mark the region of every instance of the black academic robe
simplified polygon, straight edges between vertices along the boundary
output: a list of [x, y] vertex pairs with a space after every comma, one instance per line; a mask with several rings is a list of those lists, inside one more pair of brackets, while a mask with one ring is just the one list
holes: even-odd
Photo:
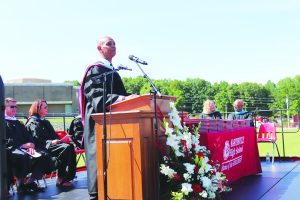
[[14, 169], [16, 177], [21, 178], [25, 177], [29, 172], [33, 172], [40, 177], [35, 177], [40, 179], [43, 174], [48, 173], [53, 169], [53, 165], [50, 156], [46, 153], [37, 148], [36, 147], [36, 151], [42, 154], [42, 156], [37, 158], [33, 158], [28, 154], [22, 151], [20, 147], [24, 144], [29, 143], [34, 143], [33, 138], [29, 132], [26, 129], [23, 123], [18, 120], [10, 120], [6, 119], [6, 132], [7, 142], [8, 156], [10, 167]]
[[251, 113], [247, 111], [242, 111], [240, 112], [233, 112], [228, 115], [228, 119], [231, 120], [239, 120], [246, 119], [250, 120], [250, 126], [254, 126], [253, 120], [253, 116], [252, 113]]
[[207, 114], [201, 113], [200, 116], [201, 119], [222, 119], [221, 113], [218, 111], [214, 111], [216, 112], [213, 112], [209, 114]]
[[65, 181], [70, 181], [75, 177], [76, 171], [76, 157], [75, 150], [73, 144], [64, 143], [54, 144], [50, 143], [54, 140], [59, 138], [50, 122], [46, 119], [42, 119], [36, 116], [33, 116], [27, 121], [26, 126], [27, 130], [30, 131], [35, 143], [36, 147], [44, 150], [48, 152], [52, 158], [54, 162], [54, 164], [57, 169], [57, 176], [61, 178]]
[[[97, 174], [96, 155], [95, 132], [95, 123], [92, 118], [91, 114], [96, 113], [103, 113], [103, 80], [99, 80], [93, 81], [92, 78], [112, 70], [98, 64], [91, 67], [87, 71], [84, 77], [81, 88], [82, 100], [82, 105], [84, 117], [84, 143], [86, 154], [86, 159], [88, 182], [88, 189], [91, 199], [97, 199]], [[119, 95], [127, 95], [126, 91], [120, 76], [116, 71], [115, 73], [108, 75], [106, 80], [106, 98], [105, 107], [107, 107], [118, 99]]]
[[70, 135], [72, 140], [77, 147], [81, 149], [85, 148], [84, 147], [83, 143], [82, 145], [83, 131], [84, 130], [83, 127], [81, 117], [77, 117], [72, 120], [72, 121], [69, 128], [69, 135]]

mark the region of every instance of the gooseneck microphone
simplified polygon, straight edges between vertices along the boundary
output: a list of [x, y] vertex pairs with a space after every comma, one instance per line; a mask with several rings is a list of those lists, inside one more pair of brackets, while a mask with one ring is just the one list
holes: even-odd
[[133, 55], [129, 55], [129, 59], [137, 63], [139, 63], [143, 65], [147, 65], [149, 64], [145, 61], [144, 61]]

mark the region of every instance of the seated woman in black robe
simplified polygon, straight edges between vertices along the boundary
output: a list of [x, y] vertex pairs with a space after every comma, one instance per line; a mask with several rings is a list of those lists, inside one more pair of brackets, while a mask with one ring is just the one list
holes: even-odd
[[60, 140], [53, 127], [49, 121], [44, 118], [48, 112], [48, 106], [46, 100], [36, 100], [31, 106], [29, 113], [29, 118], [26, 124], [26, 128], [30, 131], [34, 139], [35, 145], [39, 148], [46, 149], [52, 157], [54, 161], [55, 166], [57, 169], [57, 179], [56, 184], [59, 188], [59, 186], [71, 186], [73, 185], [70, 181], [74, 179], [76, 172], [76, 156], [73, 144], [66, 143]]
[[[8, 183], [10, 186], [13, 182], [11, 177], [15, 174], [17, 182], [17, 189], [18, 193], [22, 193], [28, 191], [41, 191], [44, 189], [38, 187], [34, 181], [42, 178], [45, 173], [49, 173], [53, 170], [54, 166], [52, 163], [51, 157], [47, 154], [35, 148], [32, 137], [25, 127], [23, 123], [16, 119], [15, 115], [17, 110], [16, 104], [16, 100], [12, 98], [5, 98], [5, 114], [6, 134], [7, 144], [6, 142], [8, 167]], [[24, 184], [24, 178], [31, 172], [31, 177]]]
[[221, 113], [215, 109], [215, 106], [214, 101], [210, 100], [206, 100], [203, 105], [203, 111], [200, 115], [200, 118], [203, 119], [222, 119]]

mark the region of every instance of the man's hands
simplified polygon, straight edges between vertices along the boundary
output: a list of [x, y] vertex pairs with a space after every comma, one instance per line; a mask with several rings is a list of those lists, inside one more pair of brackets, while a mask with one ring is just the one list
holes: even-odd
[[22, 145], [21, 148], [25, 149], [32, 148], [34, 149], [35, 147], [34, 143], [26, 143]]
[[21, 146], [22, 149], [26, 149], [27, 153], [31, 155], [34, 155], [36, 153], [35, 146], [33, 143], [26, 143]]

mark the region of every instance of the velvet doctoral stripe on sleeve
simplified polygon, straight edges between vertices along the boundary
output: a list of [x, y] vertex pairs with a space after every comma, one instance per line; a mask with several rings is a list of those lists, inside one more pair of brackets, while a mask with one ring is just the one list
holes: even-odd
[[[110, 69], [105, 68], [97, 66], [94, 66], [90, 68], [90, 69], [87, 73], [84, 86], [84, 93], [86, 101], [86, 105], [85, 109], [93, 109], [93, 113], [99, 113], [103, 112], [103, 92], [104, 80], [103, 78], [93, 79], [94, 78], [99, 75], [103, 74], [103, 73], [111, 71]], [[111, 104], [115, 101], [116, 101], [120, 94], [121, 95], [126, 95], [126, 91], [122, 81], [118, 73], [115, 72], [106, 76], [106, 98], [105, 107], [109, 106]]]

